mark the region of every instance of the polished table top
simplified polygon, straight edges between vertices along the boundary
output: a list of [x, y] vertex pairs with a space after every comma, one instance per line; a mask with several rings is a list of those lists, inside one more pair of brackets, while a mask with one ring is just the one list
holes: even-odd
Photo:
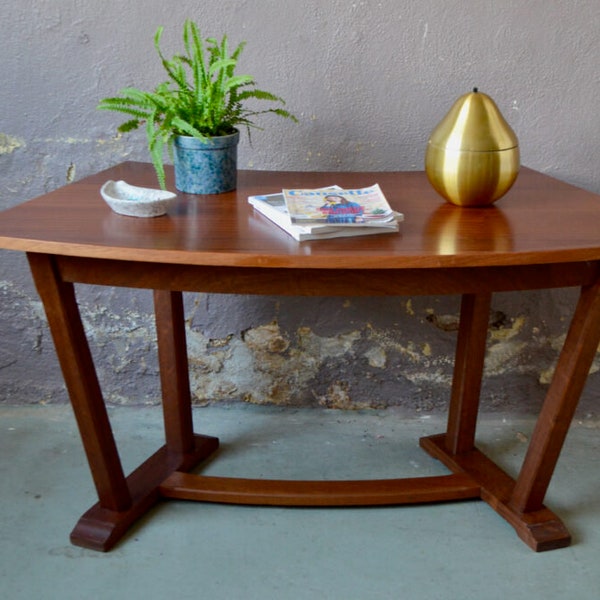
[[[176, 264], [317, 269], [408, 269], [526, 265], [600, 260], [600, 196], [523, 167], [513, 188], [492, 207], [465, 209], [446, 203], [430, 186], [423, 172], [287, 172], [239, 171], [237, 190], [220, 195], [198, 196], [179, 193], [177, 201], [166, 216], [147, 219], [121, 216], [111, 211], [100, 196], [100, 186], [108, 179], [123, 179], [134, 185], [156, 187], [154, 172], [151, 164], [126, 162], [0, 213], [0, 247], [24, 251], [69, 256]], [[336, 184], [345, 187], [363, 187], [378, 182], [391, 205], [406, 216], [399, 233], [304, 242], [298, 242], [255, 211], [247, 202], [248, 195], [280, 192], [283, 187], [319, 187]], [[168, 188], [173, 189], [172, 169], [168, 169]]]

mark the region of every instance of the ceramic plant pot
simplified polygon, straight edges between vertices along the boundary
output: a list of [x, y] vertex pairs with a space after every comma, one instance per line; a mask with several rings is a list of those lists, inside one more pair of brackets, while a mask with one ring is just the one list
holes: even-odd
[[204, 141], [193, 137], [183, 136], [177, 136], [174, 141], [174, 154], [175, 184], [177, 189], [183, 192], [195, 194], [220, 194], [235, 189], [237, 181], [237, 148], [239, 141], [239, 131], [229, 135], [210, 138]]

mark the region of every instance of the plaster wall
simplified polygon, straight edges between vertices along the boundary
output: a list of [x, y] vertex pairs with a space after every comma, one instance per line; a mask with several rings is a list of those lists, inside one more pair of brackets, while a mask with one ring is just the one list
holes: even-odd
[[[205, 35], [228, 35], [232, 43], [247, 40], [240, 71], [253, 74], [260, 86], [284, 97], [301, 122], [297, 125], [265, 117], [251, 144], [244, 138], [240, 147], [240, 168], [306, 170], [422, 170], [425, 146], [430, 132], [457, 97], [476, 86], [493, 97], [519, 137], [523, 164], [600, 193], [598, 99], [600, 95], [600, 23], [597, 0], [420, 0], [290, 1], [272, 0], [137, 1], [25, 0], [3, 6], [0, 75], [0, 209], [11, 206], [126, 159], [147, 160], [143, 133], [115, 136], [119, 115], [95, 111], [98, 100], [126, 86], [151, 87], [164, 77], [151, 45], [155, 29], [163, 24], [166, 53], [178, 50], [183, 19], [195, 18]], [[355, 408], [400, 405], [414, 412], [443, 409], [448, 394], [459, 298], [341, 299], [254, 298], [191, 294], [186, 296], [192, 386], [196, 402], [232, 401]], [[494, 299], [483, 404], [488, 409], [536, 410], [551, 372], [576, 295], [574, 289], [521, 295], [501, 294]], [[150, 296], [144, 292], [89, 287], [77, 289], [108, 402], [153, 404], [159, 401]], [[67, 400], [39, 301], [33, 289], [23, 255], [0, 252], [0, 403], [48, 403]], [[581, 408], [583, 416], [595, 413], [600, 381], [592, 374]]]

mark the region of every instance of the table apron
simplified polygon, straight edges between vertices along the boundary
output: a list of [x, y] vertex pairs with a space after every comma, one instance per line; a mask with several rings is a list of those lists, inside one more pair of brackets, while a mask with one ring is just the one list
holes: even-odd
[[470, 294], [505, 291], [544, 289], [587, 285], [596, 279], [600, 272], [600, 263], [591, 261], [550, 264], [466, 267], [382, 269], [322, 269], [302, 268], [186, 265], [74, 257], [57, 255], [55, 261], [61, 280], [71, 282], [122, 287], [215, 293], [310, 296], [374, 296], [397, 295]]

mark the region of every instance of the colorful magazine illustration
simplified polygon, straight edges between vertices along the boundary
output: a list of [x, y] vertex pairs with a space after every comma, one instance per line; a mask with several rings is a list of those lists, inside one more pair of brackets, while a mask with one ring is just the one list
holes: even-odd
[[369, 187], [358, 189], [284, 189], [283, 193], [292, 224], [298, 224], [322, 223], [332, 226], [375, 226], [394, 221], [394, 213], [377, 183]]

